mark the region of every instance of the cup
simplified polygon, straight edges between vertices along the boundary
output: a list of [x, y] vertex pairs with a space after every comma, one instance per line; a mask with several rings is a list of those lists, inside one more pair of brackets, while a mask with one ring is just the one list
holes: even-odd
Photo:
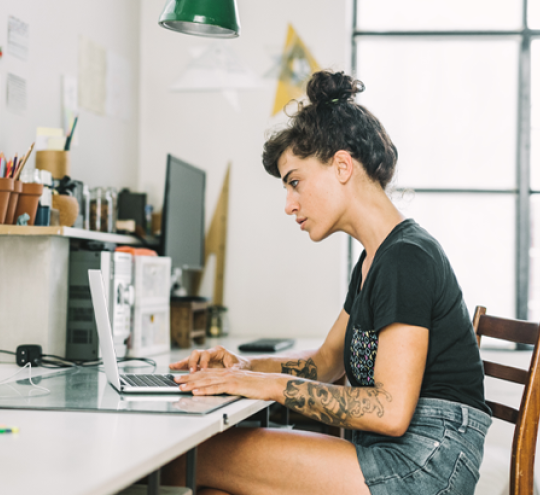
[[5, 223], [9, 202], [10, 197], [14, 187], [14, 179], [8, 178], [0, 178], [0, 224]]
[[9, 225], [14, 223], [14, 216], [18, 201], [19, 196], [22, 189], [22, 182], [18, 180], [15, 180], [13, 186], [13, 190], [10, 195], [6, 214], [5, 223]]
[[34, 224], [40, 197], [43, 191], [43, 184], [29, 183], [23, 183], [21, 192], [18, 200], [14, 218], [14, 223], [16, 223], [18, 218], [26, 212], [30, 218], [26, 224], [30, 226]]
[[37, 169], [50, 171], [53, 178], [60, 180], [65, 176], [70, 174], [70, 155], [69, 151], [57, 150], [42, 150], [36, 152], [35, 167]]

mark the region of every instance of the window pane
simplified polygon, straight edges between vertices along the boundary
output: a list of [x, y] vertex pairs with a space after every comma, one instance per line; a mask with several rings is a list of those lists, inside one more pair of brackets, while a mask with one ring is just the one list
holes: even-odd
[[540, 0], [528, 0], [528, 6], [527, 19], [528, 27], [534, 29], [540, 29]]
[[398, 149], [399, 155], [397, 185], [405, 187], [499, 189], [513, 189], [515, 184], [518, 52], [519, 46], [517, 40], [469, 40], [384, 37], [386, 38], [363, 37], [358, 39], [358, 77], [367, 85], [359, 100], [380, 118]]
[[[515, 196], [496, 194], [442, 194], [418, 193], [401, 197], [394, 193], [392, 200], [404, 215], [412, 218], [437, 239], [445, 251], [453, 267], [464, 294], [465, 301], [472, 317], [476, 305], [485, 306], [491, 314], [506, 317], [515, 317]], [[355, 242], [354, 264], [363, 248]]]
[[[506, 30], [512, 30], [521, 28], [522, 8], [523, 0], [507, 0], [503, 2], [495, 2], [488, 0], [382, 0], [358, 0], [358, 13], [357, 22], [359, 29], [366, 30]], [[539, 0], [528, 0], [533, 3]]]
[[531, 238], [530, 261], [529, 293], [528, 312], [528, 319], [536, 322], [540, 321], [540, 195], [535, 194], [531, 196]]
[[531, 45], [531, 76], [532, 80], [531, 101], [532, 106], [531, 109], [531, 187], [533, 190], [540, 191], [540, 40], [534, 40]]

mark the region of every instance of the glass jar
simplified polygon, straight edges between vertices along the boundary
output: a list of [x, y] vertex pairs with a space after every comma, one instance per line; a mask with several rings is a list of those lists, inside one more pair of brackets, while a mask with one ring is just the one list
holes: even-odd
[[227, 312], [227, 308], [223, 306], [211, 306], [208, 308], [207, 319], [207, 327], [206, 332], [208, 336], [213, 337], [221, 337], [229, 335], [229, 324]]
[[82, 191], [82, 203], [83, 225], [83, 229], [90, 230], [90, 191], [87, 185], [84, 183]]
[[111, 201], [111, 206], [109, 218], [111, 219], [110, 228], [106, 231], [111, 232], [116, 232], [116, 228], [118, 208], [117, 204], [118, 202], [118, 192], [116, 188], [110, 187], [106, 189], [106, 193], [110, 195]]

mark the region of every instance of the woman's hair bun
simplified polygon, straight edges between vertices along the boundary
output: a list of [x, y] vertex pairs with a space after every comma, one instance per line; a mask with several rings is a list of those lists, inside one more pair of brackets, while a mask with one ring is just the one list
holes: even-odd
[[336, 103], [340, 101], [354, 101], [355, 95], [363, 91], [365, 87], [361, 81], [356, 80], [342, 72], [332, 72], [327, 70], [323, 70], [313, 74], [307, 86], [307, 95], [311, 103], [315, 104], [320, 103]]

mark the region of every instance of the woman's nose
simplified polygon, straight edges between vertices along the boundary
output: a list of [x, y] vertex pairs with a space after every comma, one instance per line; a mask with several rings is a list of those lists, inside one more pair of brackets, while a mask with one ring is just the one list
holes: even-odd
[[286, 199], [285, 212], [287, 215], [293, 215], [298, 209], [297, 202], [293, 200], [292, 195], [292, 194], [288, 192], [287, 195]]

